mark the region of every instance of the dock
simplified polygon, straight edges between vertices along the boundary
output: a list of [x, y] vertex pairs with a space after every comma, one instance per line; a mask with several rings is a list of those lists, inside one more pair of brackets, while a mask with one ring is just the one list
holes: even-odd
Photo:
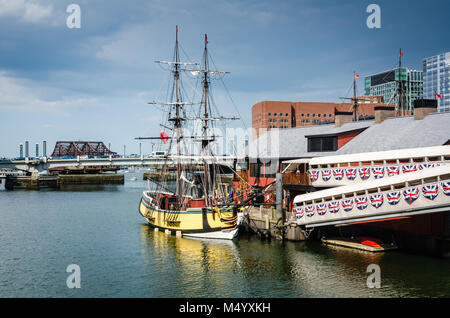
[[285, 211], [281, 212], [277, 211], [274, 207], [265, 207], [262, 205], [258, 206], [251, 206], [244, 210], [244, 217], [243, 226], [247, 232], [254, 233], [258, 235], [262, 239], [269, 239], [273, 238], [280, 239], [285, 239], [291, 241], [302, 241], [306, 239], [303, 231], [295, 224], [288, 224], [287, 226], [283, 224], [283, 217], [282, 213], [286, 213]]
[[65, 185], [101, 185], [120, 184], [124, 184], [124, 174], [81, 174], [79, 175], [71, 174], [69, 175], [62, 175], [18, 176], [7, 176], [5, 182], [5, 189], [8, 190], [20, 189], [33, 190], [38, 190], [42, 188], [51, 188], [58, 189]]
[[365, 251], [374, 252], [383, 252], [397, 249], [397, 246], [390, 244], [382, 244], [384, 243], [379, 244], [369, 239], [363, 240], [365, 239], [349, 238], [345, 238], [341, 237], [339, 238], [333, 238], [327, 239], [323, 238], [322, 241], [323, 243], [332, 245], [339, 246], [356, 249]]

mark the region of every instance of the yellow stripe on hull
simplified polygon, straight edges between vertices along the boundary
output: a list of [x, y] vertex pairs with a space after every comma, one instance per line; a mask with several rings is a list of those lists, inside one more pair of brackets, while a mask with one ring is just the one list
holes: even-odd
[[219, 208], [189, 208], [185, 211], [173, 211], [161, 210], [149, 204], [145, 204], [142, 199], [139, 205], [139, 212], [148, 222], [151, 225], [159, 228], [185, 232], [206, 232], [235, 229], [237, 225], [237, 216], [233, 216], [233, 211], [227, 211], [219, 210]]

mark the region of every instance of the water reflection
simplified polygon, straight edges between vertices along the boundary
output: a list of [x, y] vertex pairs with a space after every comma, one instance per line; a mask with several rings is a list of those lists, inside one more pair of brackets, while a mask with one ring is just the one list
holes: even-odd
[[[162, 263], [170, 273], [170, 284], [177, 286], [176, 291], [170, 297], [337, 297], [421, 297], [425, 296], [440, 297], [448, 295], [449, 289], [450, 274], [447, 268], [443, 270], [433, 266], [439, 264], [449, 264], [444, 260], [401, 254], [390, 251], [385, 253], [373, 253], [341, 247], [324, 245], [319, 242], [263, 242], [254, 237], [241, 236], [237, 242], [200, 240], [168, 236], [161, 232], [154, 232], [152, 228], [146, 225], [141, 225], [141, 238], [146, 256]], [[366, 272], [369, 264], [378, 264], [381, 269], [381, 288], [367, 288], [367, 279], [370, 274]], [[422, 263], [429, 271], [420, 278], [415, 277], [417, 269], [421, 268]], [[416, 264], [409, 262], [415, 258]]]
[[239, 255], [234, 241], [214, 240], [200, 240], [189, 238], [180, 238], [173, 236], [169, 236], [160, 231], [155, 232], [153, 228], [147, 225], [141, 225], [141, 240], [144, 247], [144, 252], [146, 256], [159, 261], [165, 269], [169, 269], [172, 273], [171, 277], [172, 285], [176, 285], [177, 289], [171, 297], [220, 297], [226, 295], [233, 296], [233, 276], [237, 267], [239, 267]]

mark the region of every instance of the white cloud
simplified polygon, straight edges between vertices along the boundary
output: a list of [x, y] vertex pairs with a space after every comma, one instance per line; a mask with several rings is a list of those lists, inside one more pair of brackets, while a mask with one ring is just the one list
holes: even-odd
[[49, 22], [52, 17], [53, 13], [53, 4], [43, 4], [39, 2], [32, 0], [16, 0], [12, 1], [8, 0], [0, 0], [0, 17], [4, 16], [17, 17], [22, 21], [30, 23]]
[[36, 112], [49, 112], [62, 114], [66, 114], [70, 112], [86, 108], [99, 107], [103, 107], [96, 98], [88, 97], [73, 97], [59, 90], [52, 87], [48, 87], [40, 83], [26, 79], [14, 77], [4, 71], [0, 71], [0, 111], [4, 110], [8, 111], [27, 112], [31, 113]]

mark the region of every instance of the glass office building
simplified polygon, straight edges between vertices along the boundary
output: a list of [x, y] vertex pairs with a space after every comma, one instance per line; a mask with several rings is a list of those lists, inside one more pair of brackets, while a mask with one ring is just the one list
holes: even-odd
[[414, 100], [423, 98], [423, 71], [410, 70], [406, 68], [401, 68], [400, 73], [399, 68], [365, 77], [365, 95], [370, 96], [383, 96], [383, 102], [387, 104], [395, 104], [397, 109], [399, 109], [398, 90], [398, 82], [401, 75], [403, 90], [403, 104], [405, 110], [413, 110], [414, 106]]
[[436, 99], [436, 92], [444, 96], [438, 100], [438, 112], [450, 111], [450, 87], [449, 89], [450, 81], [450, 52], [445, 53], [426, 58], [424, 59], [423, 64], [424, 92], [424, 98], [429, 99]]

